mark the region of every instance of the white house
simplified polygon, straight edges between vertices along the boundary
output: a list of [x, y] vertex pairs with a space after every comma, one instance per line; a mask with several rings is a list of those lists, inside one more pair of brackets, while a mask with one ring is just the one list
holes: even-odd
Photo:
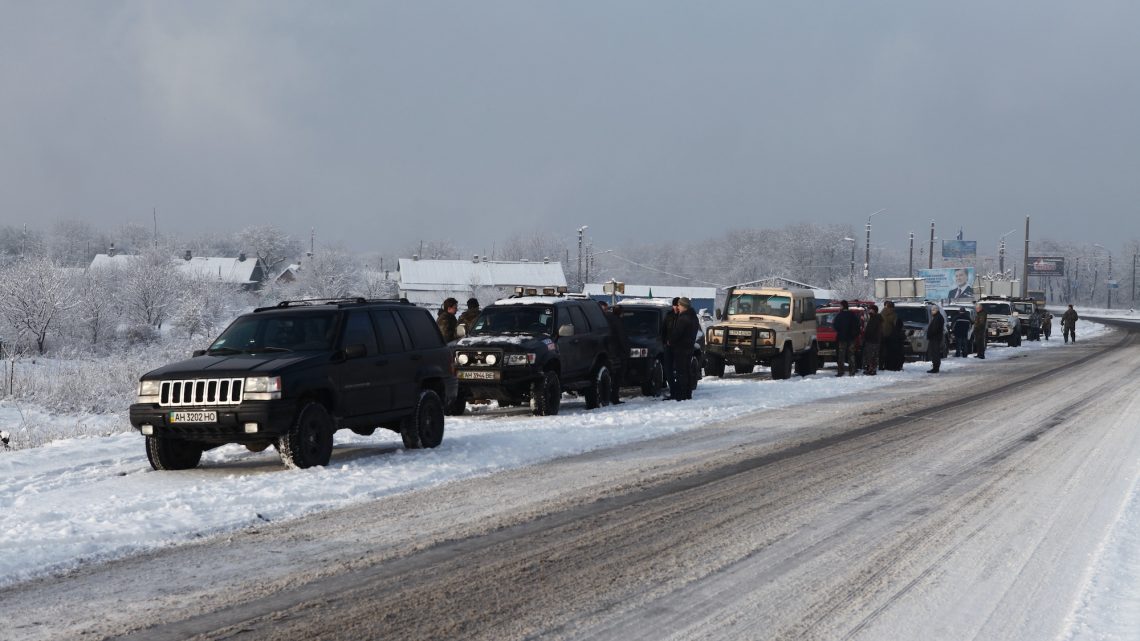
[[[183, 257], [171, 259], [176, 270], [186, 276], [197, 279], [210, 280], [251, 288], [258, 286], [262, 279], [262, 270], [258, 261], [243, 254], [236, 257], [193, 257], [188, 250]], [[95, 269], [110, 267], [127, 267], [138, 256], [126, 254], [97, 254], [92, 260], [90, 268]]]
[[448, 297], [455, 297], [463, 308], [468, 297], [477, 297], [484, 306], [494, 299], [510, 295], [516, 286], [533, 287], [566, 287], [566, 281], [561, 262], [550, 262], [470, 260], [420, 260], [412, 258], [398, 260], [399, 296], [417, 305], [436, 308]]

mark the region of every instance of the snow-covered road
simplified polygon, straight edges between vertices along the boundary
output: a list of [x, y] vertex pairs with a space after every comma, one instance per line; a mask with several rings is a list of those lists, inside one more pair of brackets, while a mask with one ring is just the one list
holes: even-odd
[[[137, 435], [79, 439], [0, 456], [0, 472], [8, 489], [1, 502], [0, 533], [17, 547], [0, 559], [0, 581], [9, 584], [165, 546], [172, 546], [334, 508], [492, 474], [579, 453], [671, 435], [717, 428], [712, 423], [762, 410], [850, 396], [905, 399], [909, 393], [936, 385], [953, 385], [1003, 359], [1032, 358], [1035, 352], [1061, 347], [1058, 341], [1025, 344], [1021, 349], [991, 348], [987, 362], [949, 359], [936, 383], [922, 365], [910, 365], [905, 372], [837, 380], [827, 372], [804, 379], [776, 382], [754, 377], [703, 381], [693, 402], [677, 404], [637, 398], [622, 406], [587, 413], [578, 401], [565, 403], [563, 415], [538, 419], [518, 413], [485, 412], [449, 421], [444, 445], [433, 451], [403, 452], [396, 437], [361, 437], [341, 432], [332, 466], [320, 470], [283, 471], [272, 451], [255, 455], [235, 446], [208, 452], [203, 468], [183, 473], [151, 473]], [[1129, 490], [1134, 500], [1118, 505], [1116, 529], [1096, 541], [1099, 553], [1088, 560], [1089, 591], [1081, 597], [1086, 605], [1074, 607], [1070, 633], [1076, 638], [1131, 638], [1126, 636], [1084, 637], [1082, 630], [1104, 631], [1106, 618], [1119, 622], [1119, 617], [1098, 614], [1099, 589], [1127, 587], [1128, 577], [1119, 577], [1106, 559], [1135, 557], [1136, 505], [1134, 483]], [[1089, 322], [1081, 327], [1081, 339], [1091, 339], [1106, 330]], [[765, 438], [796, 438], [797, 424], [789, 424], [784, 435], [770, 429]], [[44, 630], [29, 629], [29, 639]]]

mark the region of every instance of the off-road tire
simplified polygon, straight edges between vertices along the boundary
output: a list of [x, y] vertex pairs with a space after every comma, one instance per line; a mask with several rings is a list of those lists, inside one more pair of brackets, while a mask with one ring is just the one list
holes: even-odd
[[737, 374], [751, 374], [755, 369], [755, 364], [734, 364], [734, 369]]
[[326, 466], [330, 461], [333, 448], [334, 422], [327, 409], [320, 402], [310, 401], [304, 405], [298, 413], [296, 418], [285, 434], [277, 439], [276, 446], [282, 463], [288, 468], [303, 469], [315, 466]]
[[701, 375], [701, 368], [700, 361], [695, 354], [690, 359], [689, 367], [691, 390], [695, 390], [697, 388]]
[[791, 377], [793, 365], [793, 355], [790, 346], [785, 346], [780, 356], [773, 360], [771, 364], [771, 376], [772, 380], [785, 380]]
[[448, 416], [461, 416], [465, 414], [466, 408], [466, 397], [460, 392], [453, 401], [447, 404], [445, 408], [445, 414]]
[[401, 438], [406, 449], [434, 448], [439, 446], [444, 436], [444, 411], [443, 404], [436, 392], [429, 389], [422, 389], [412, 413], [402, 419], [400, 427]]
[[592, 377], [590, 386], [586, 388], [584, 392], [586, 409], [589, 410], [608, 405], [611, 399], [612, 389], [613, 382], [608, 367], [604, 365], [600, 365]]
[[148, 459], [153, 469], [157, 471], [169, 471], [193, 469], [199, 464], [203, 450], [202, 444], [178, 439], [161, 438], [147, 435], [146, 440], [146, 451]]
[[552, 370], [543, 372], [542, 378], [532, 384], [531, 393], [531, 406], [534, 416], [553, 416], [559, 413], [561, 399], [561, 386], [558, 374]]
[[645, 381], [642, 383], [641, 390], [643, 395], [653, 397], [660, 396], [664, 387], [664, 373], [662, 361], [654, 358], [652, 363], [648, 370]]
[[721, 356], [710, 355], [706, 357], [705, 371], [708, 375], [720, 378], [724, 376], [725, 370], [725, 361]]
[[813, 343], [807, 352], [801, 355], [795, 362], [795, 373], [799, 376], [808, 376], [816, 373], [818, 360], [817, 346]]

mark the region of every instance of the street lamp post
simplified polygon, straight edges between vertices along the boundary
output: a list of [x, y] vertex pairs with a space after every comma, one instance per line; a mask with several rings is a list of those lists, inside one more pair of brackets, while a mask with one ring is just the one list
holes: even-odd
[[868, 278], [870, 275], [870, 271], [869, 267], [871, 242], [871, 218], [874, 216], [887, 210], [884, 209], [880, 209], [868, 215], [866, 226], [865, 253], [864, 274], [864, 278]]
[[909, 238], [909, 257], [908, 274], [908, 278], [913, 278], [914, 250], [914, 233], [910, 231]]
[[578, 228], [578, 255], [577, 280], [580, 290], [584, 289], [584, 284], [582, 271], [583, 261], [583, 253], [584, 233], [587, 228], [588, 230], [588, 225], [585, 225]]
[[856, 239], [849, 237], [844, 237], [843, 240], [851, 243], [850, 276], [853, 282], [855, 273], [855, 251]]
[[1005, 250], [1006, 246], [1005, 242], [1005, 238], [1017, 230], [1013, 229], [1000, 236], [999, 243], [999, 272], [1004, 278], [1005, 272], [1004, 266], [1005, 258]]

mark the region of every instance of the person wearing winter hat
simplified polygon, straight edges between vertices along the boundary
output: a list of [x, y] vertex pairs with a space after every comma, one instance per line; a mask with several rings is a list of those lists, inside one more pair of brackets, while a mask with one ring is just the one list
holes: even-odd
[[479, 301], [473, 297], [467, 301], [467, 308], [458, 318], [458, 322], [463, 325], [469, 334], [472, 329], [474, 324], [479, 314], [480, 308]]
[[699, 324], [696, 314], [692, 309], [690, 298], [680, 296], [677, 300], [678, 313], [667, 338], [667, 350], [671, 355], [674, 373], [671, 382], [671, 397], [678, 401], [692, 399], [692, 381], [690, 365], [692, 361]]

